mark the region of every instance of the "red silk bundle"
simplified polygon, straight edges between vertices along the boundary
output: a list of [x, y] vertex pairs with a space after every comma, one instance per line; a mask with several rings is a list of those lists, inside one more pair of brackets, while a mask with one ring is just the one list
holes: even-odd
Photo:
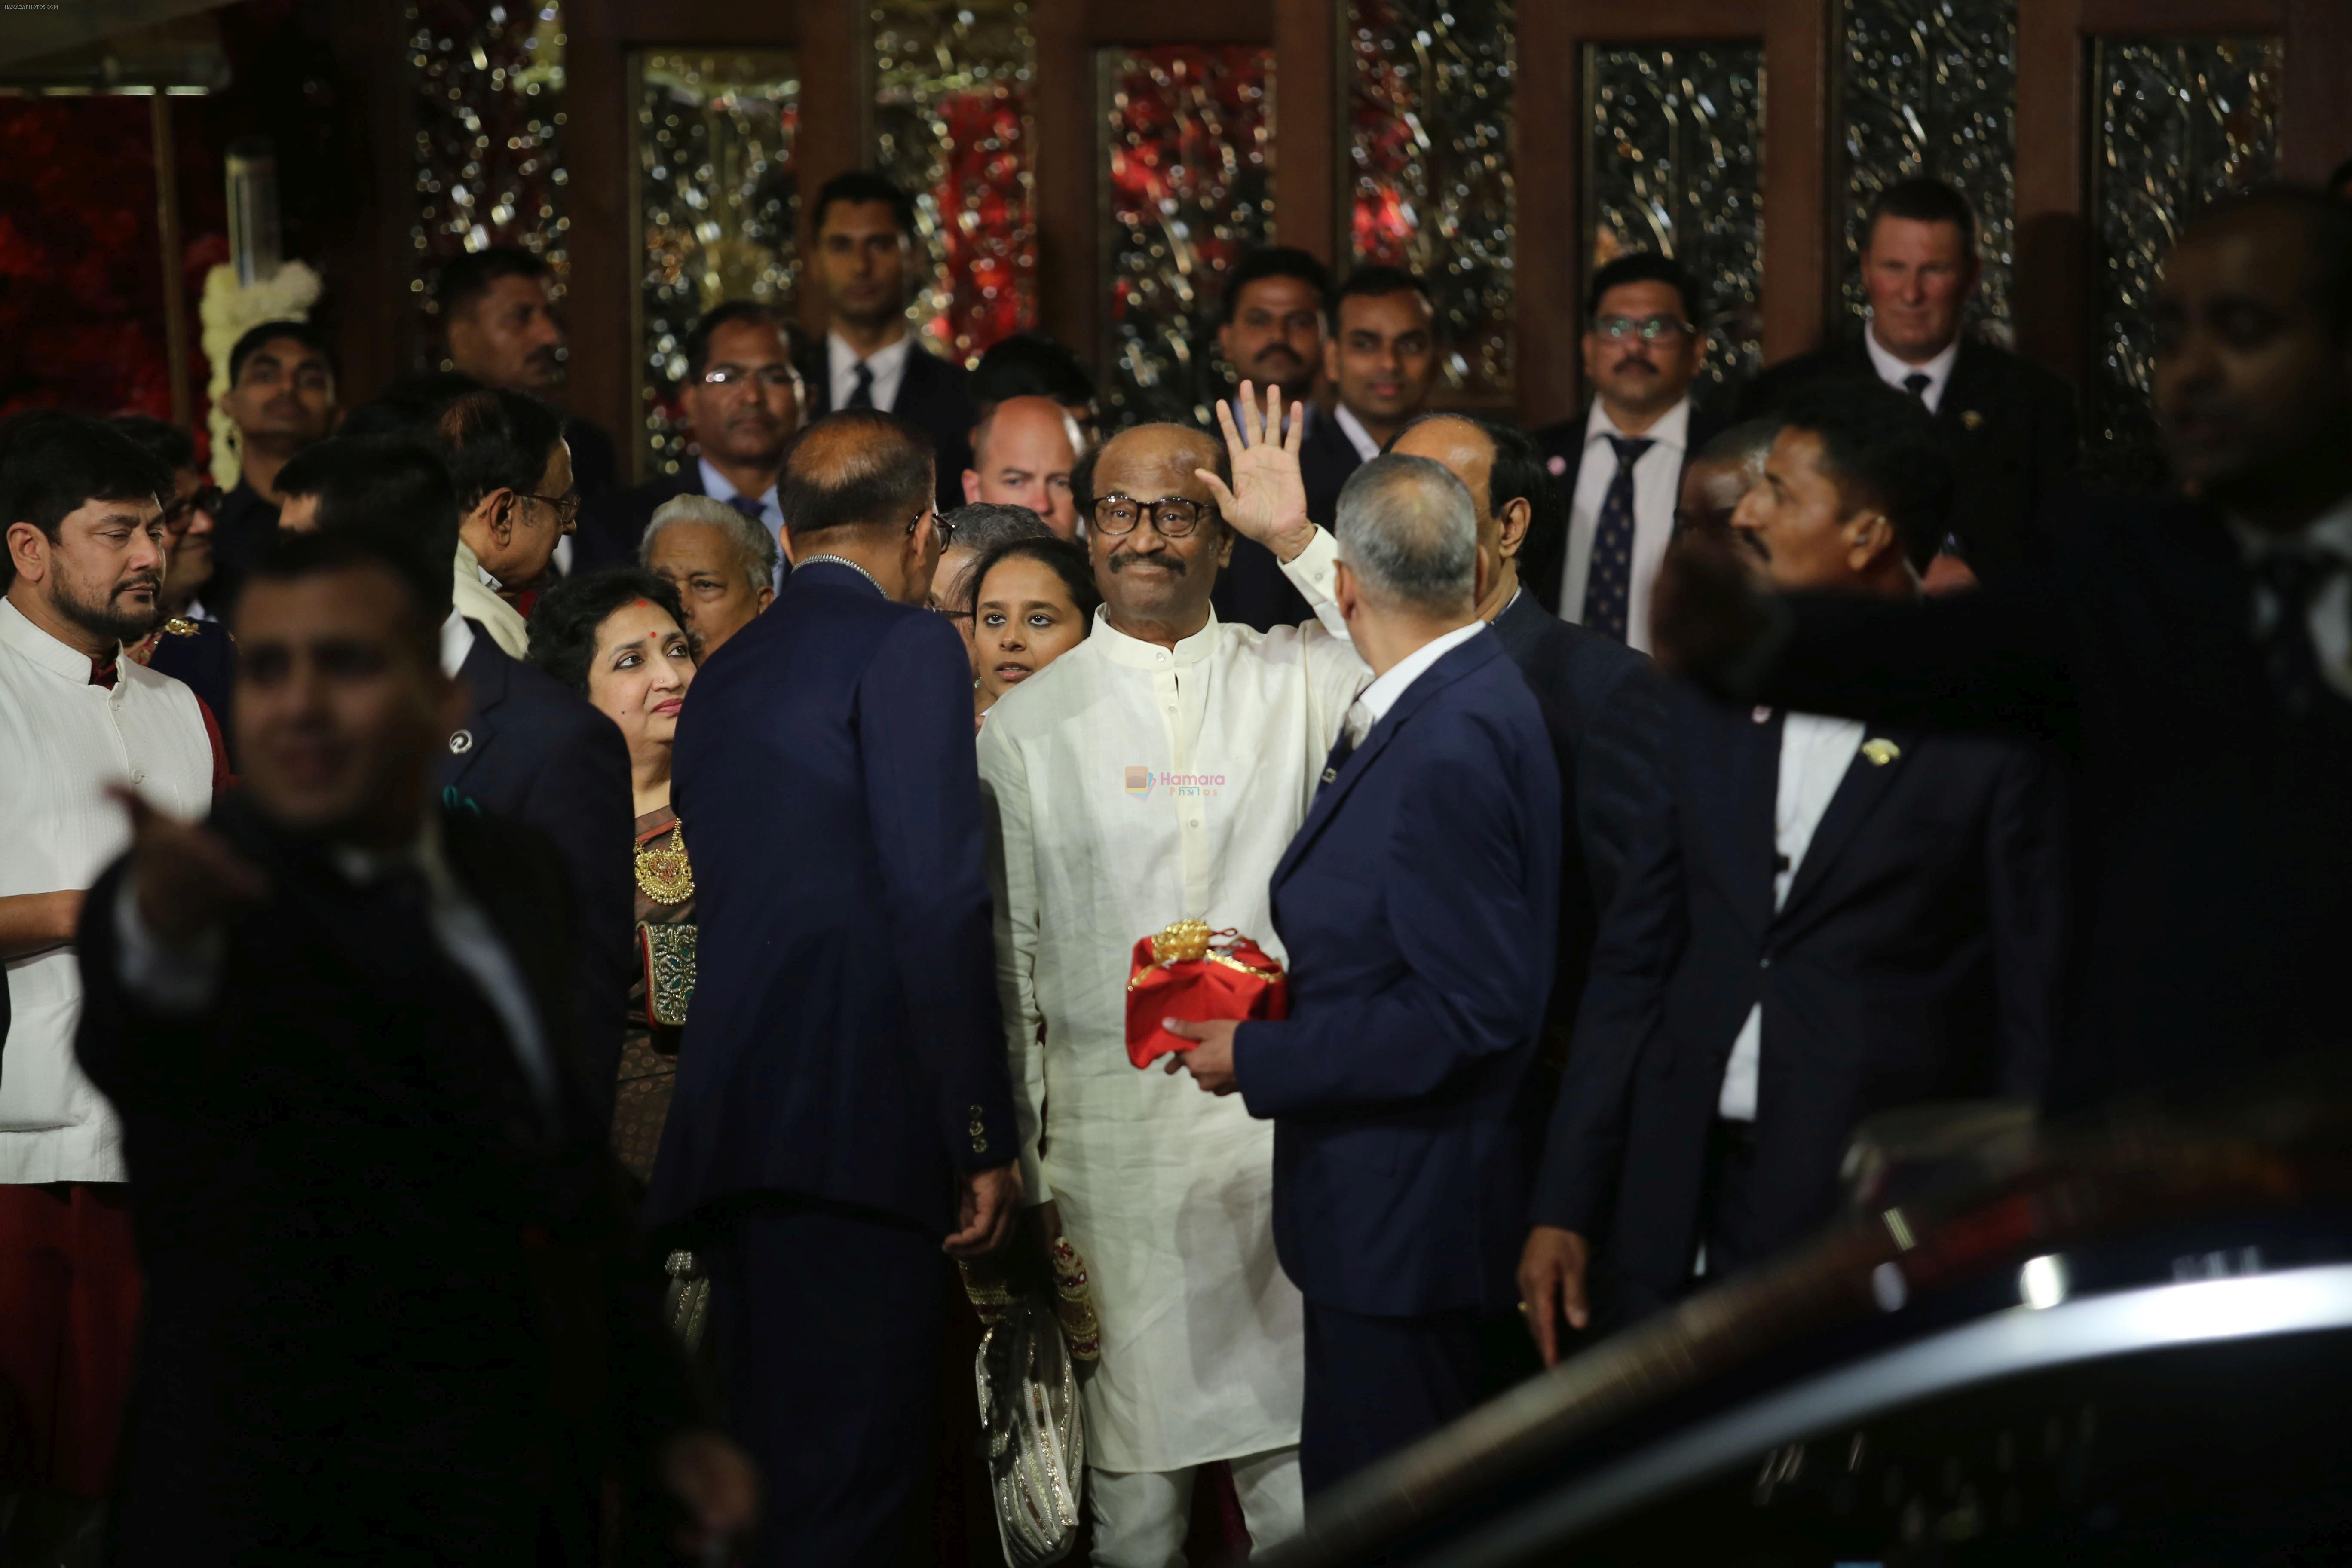
[[1186, 1020], [1283, 1020], [1287, 1009], [1286, 977], [1280, 965], [1253, 942], [1231, 931], [1213, 933], [1203, 921], [1185, 920], [1136, 942], [1127, 994], [1126, 1039], [1130, 1062], [1140, 1069], [1165, 1054], [1188, 1050], [1196, 1043], [1170, 1034], [1160, 1026], [1163, 1017]]

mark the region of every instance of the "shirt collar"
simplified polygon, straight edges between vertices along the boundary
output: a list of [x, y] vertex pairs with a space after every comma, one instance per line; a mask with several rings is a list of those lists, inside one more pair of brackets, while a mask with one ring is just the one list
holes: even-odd
[[401, 871], [412, 868], [422, 878], [429, 896], [437, 901], [448, 897], [456, 885], [444, 856], [437, 819], [428, 811], [416, 837], [407, 845], [380, 851], [350, 845], [332, 845], [328, 850], [329, 858], [340, 875], [355, 887], [366, 888]]
[[[1647, 429], [1639, 433], [1637, 438], [1649, 439], [1678, 455], [1686, 447], [1692, 406], [1691, 399], [1686, 395]], [[1629, 435], [1616, 425], [1607, 413], [1601, 399], [1595, 397], [1590, 409], [1584, 444], [1589, 448], [1605, 437]]]
[[461, 540], [457, 544], [455, 557], [457, 573], [461, 577], [469, 574], [483, 585], [496, 592], [501, 585], [500, 582], [482, 565], [478, 556]]
[[1895, 356], [1878, 343], [1873, 325], [1866, 324], [1863, 336], [1865, 350], [1880, 380], [1898, 390], [1905, 390], [1905, 379], [1915, 374], [1925, 374], [1930, 378], [1925, 399], [1931, 407], [1938, 404], [1959, 352], [1960, 342], [1958, 336], [1945, 349], [1926, 363], [1914, 365]]
[[[913, 331], [907, 328], [896, 342], [862, 359], [877, 381], [884, 379], [902, 367], [913, 344]], [[830, 374], [835, 379], [848, 372], [862, 357], [837, 331], [828, 331], [827, 339]]]
[[440, 627], [439, 641], [441, 664], [446, 675], [453, 679], [458, 675], [474, 645], [475, 636], [471, 626], [460, 609], [454, 608]]
[[[35, 624], [4, 595], [0, 595], [0, 643], [16, 651], [34, 663], [79, 685], [89, 685], [93, 665], [89, 656], [66, 644]], [[121, 659], [118, 647], [118, 669], [129, 661]], [[121, 689], [123, 678], [118, 673], [118, 690]]]
[[1220, 623], [1212, 606], [1202, 629], [1179, 641], [1172, 650], [1156, 643], [1136, 638], [1117, 630], [1109, 622], [1107, 611], [1098, 609], [1091, 636], [1112, 663], [1130, 668], [1186, 668], [1210, 658], [1222, 643]]
[[1447, 653], [1471, 640], [1487, 625], [1475, 619], [1432, 640], [1402, 659], [1370, 683], [1356, 700], [1375, 725], [1391, 710], [1405, 691]]
[[1336, 410], [1336, 422], [1354, 447], [1362, 461], [1368, 462], [1380, 454], [1380, 444], [1373, 439], [1360, 422], [1343, 403]]
[[[697, 461], [705, 496], [726, 502], [740, 496], [743, 493], [734, 488], [705, 458], [698, 457]], [[773, 485], [756, 498], [763, 507], [777, 505], [777, 487]]]
[[2352, 494], [2347, 494], [2309, 525], [2294, 534], [2283, 535], [2231, 519], [2230, 526], [2248, 560], [2258, 561], [2275, 554], [2326, 554], [2352, 563]]

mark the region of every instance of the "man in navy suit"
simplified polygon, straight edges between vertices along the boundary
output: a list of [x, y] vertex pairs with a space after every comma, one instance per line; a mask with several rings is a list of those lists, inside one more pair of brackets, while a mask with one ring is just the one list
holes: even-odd
[[1300, 1468], [1308, 1497], [1453, 1419], [1493, 1389], [1486, 1365], [1494, 1325], [1510, 1315], [1528, 1166], [1523, 1104], [1550, 987], [1560, 845], [1559, 778], [1544, 718], [1524, 678], [1478, 616], [1475, 507], [1458, 479], [1429, 458], [1388, 454], [1361, 467], [1341, 494], [1336, 595], [1355, 646], [1375, 675], [1351, 710], [1305, 821], [1273, 876], [1273, 918], [1292, 961], [1291, 1017], [1280, 1023], [1168, 1025], [1201, 1045], [1172, 1059], [1211, 1093], [1240, 1092], [1253, 1115], [1276, 1121], [1275, 1229], [1279, 1259], [1305, 1298], [1306, 1358]]
[[[456, 612], [446, 596], [428, 606], [438, 618], [444, 674], [464, 680], [471, 704], [444, 744], [441, 801], [450, 808], [520, 822], [544, 836], [559, 850], [571, 878], [573, 982], [581, 1074], [608, 1126], [614, 1102], [635, 954], [634, 800], [626, 746], [612, 721], [563, 685], [502, 652], [480, 626]], [[338, 438], [306, 454], [304, 482], [319, 531], [354, 531], [410, 547], [419, 543], [454, 555], [458, 528], [457, 496], [446, 468], [432, 450], [410, 440]]]
[[651, 1224], [689, 1228], [712, 1269], [714, 1316], [739, 1437], [763, 1467], [770, 1525], [752, 1563], [889, 1564], [897, 1560], [930, 1428], [950, 1257], [974, 1257], [1000, 1242], [1019, 1198], [1018, 1144], [994, 977], [967, 658], [951, 623], [921, 608], [942, 544], [929, 441], [903, 418], [868, 409], [837, 415], [803, 432], [787, 457], [782, 487], [796, 568], [772, 607], [730, 638], [699, 673], [677, 738], [674, 804], [699, 842], [726, 847], [696, 862], [700, 943], [697, 994], [646, 1212]]
[[[1595, 1297], [1605, 1316], [1634, 1317], [1791, 1244], [1835, 1215], [1841, 1159], [1857, 1121], [1895, 1105], [1998, 1096], [2032, 1101], [2042, 1091], [2058, 1016], [2069, 867], [2062, 783], [2050, 759], [2022, 743], [1727, 704], [1686, 687], [1675, 691], [1661, 764], [1663, 786], [1602, 928], [1545, 1152], [1520, 1278], [1531, 1328], [1548, 1362], [1559, 1354], [1556, 1312], [1585, 1328], [1587, 1262], [1610, 1289]], [[1926, 410], [1891, 388], [1851, 383], [1792, 402], [1759, 484], [1734, 513], [1735, 535], [1778, 586], [1909, 599], [1943, 535], [1952, 468]]]
[[818, 192], [810, 214], [814, 272], [822, 284], [828, 308], [828, 328], [823, 342], [807, 345], [799, 363], [813, 418], [843, 409], [865, 408], [894, 412], [925, 432], [935, 458], [937, 506], [946, 511], [962, 503], [961, 475], [971, 464], [970, 436], [976, 420], [963, 365], [927, 352], [908, 319], [908, 304], [917, 280], [919, 240], [913, 202], [878, 173], [850, 171], [829, 180]]
[[[780, 543], [782, 522], [777, 489], [784, 447], [802, 423], [804, 395], [783, 319], [772, 307], [751, 300], [723, 301], [698, 319], [682, 342], [686, 371], [677, 395], [695, 443], [695, 456], [676, 473], [631, 489], [588, 499], [573, 538], [573, 573], [637, 563], [649, 520], [665, 502], [681, 495], [710, 496], [758, 523]], [[772, 588], [789, 569], [779, 552]]]

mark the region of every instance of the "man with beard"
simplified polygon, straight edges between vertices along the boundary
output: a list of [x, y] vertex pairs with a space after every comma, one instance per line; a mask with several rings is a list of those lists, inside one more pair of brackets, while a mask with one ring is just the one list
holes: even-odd
[[184, 430], [143, 416], [121, 416], [109, 422], [150, 455], [171, 467], [174, 485], [163, 510], [166, 556], [165, 580], [155, 628], [125, 649], [132, 658], [188, 685], [208, 710], [225, 738], [231, 731], [235, 647], [226, 625], [211, 617], [199, 598], [214, 575], [215, 511], [222, 505], [222, 493], [196, 466], [194, 443]]
[[[453, 258], [443, 269], [435, 289], [452, 369], [483, 384], [552, 399], [563, 381], [565, 334], [549, 300], [552, 268], [541, 258], [517, 247], [493, 246]], [[576, 483], [583, 497], [602, 496], [617, 484], [617, 457], [613, 438], [592, 421], [567, 416], [563, 434], [572, 452]], [[571, 569], [560, 557], [559, 569]]]
[[1288, 571], [1331, 605], [1336, 547], [1307, 520], [1296, 459], [1302, 422], [1282, 437], [1283, 395], [1270, 388], [1263, 416], [1254, 406], [1225, 443], [1174, 424], [1134, 426], [1099, 448], [1078, 498], [1104, 607], [1088, 638], [997, 702], [979, 741], [982, 790], [992, 838], [999, 985], [1018, 1098], [1024, 1188], [1087, 1258], [1103, 1340], [1099, 1369], [1084, 1387], [1096, 1563], [1155, 1568], [1178, 1560], [1198, 1468], [1228, 1461], [1254, 1544], [1262, 1550], [1300, 1528], [1301, 1298], [1276, 1264], [1271, 1226], [1273, 1131], [1236, 1100], [1201, 1095], [1182, 1081], [1129, 1065], [1122, 1005], [1133, 943], [1181, 920], [1241, 931], [1280, 956], [1267, 903], [1270, 877], [1307, 809], [1349, 706], [1370, 673], [1344, 637], [1317, 622], [1264, 632], [1222, 620], [1210, 601], [1240, 527], [1269, 538], [1280, 523]]
[[917, 230], [914, 203], [880, 174], [854, 170], [836, 176], [818, 190], [810, 216], [815, 270], [828, 307], [828, 327], [824, 342], [805, 350], [800, 367], [814, 417], [841, 409], [871, 408], [893, 412], [924, 430], [933, 444], [939, 510], [949, 511], [963, 501], [961, 476], [972, 464], [968, 437], [975, 420], [964, 367], [926, 351], [908, 319], [908, 304], [916, 285]]
[[275, 480], [288, 461], [329, 435], [337, 422], [337, 371], [324, 334], [307, 321], [283, 321], [260, 324], [243, 334], [231, 350], [228, 365], [229, 386], [218, 398], [221, 410], [237, 429], [241, 476], [215, 512], [214, 588], [209, 602], [214, 613], [226, 618], [232, 608], [246, 564], [277, 532], [281, 498]]
[[82, 993], [73, 941], [84, 891], [129, 841], [129, 829], [104, 786], [125, 779], [182, 816], [203, 815], [226, 769], [196, 699], [184, 685], [121, 657], [153, 626], [166, 572], [161, 497], [172, 493], [171, 469], [99, 421], [45, 410], [0, 426], [0, 521], [6, 529], [0, 626], [0, 817], [11, 827], [0, 857], [0, 952], [7, 974], [7, 1032], [0, 1054], [0, 1384], [15, 1405], [0, 1492], [16, 1499], [0, 1549], [5, 1561], [57, 1562], [62, 1544], [88, 1521], [109, 1486], [141, 1290], [121, 1186], [127, 1176], [120, 1121], [72, 1057]]
[[804, 398], [783, 319], [771, 307], [754, 300], [730, 300], [711, 309], [695, 323], [681, 345], [687, 371], [677, 394], [698, 455], [676, 474], [587, 504], [575, 536], [575, 569], [582, 572], [637, 562], [649, 520], [663, 504], [678, 496], [697, 495], [720, 501], [762, 528], [777, 544], [770, 587], [778, 590], [791, 566], [782, 548], [782, 518], [776, 489], [785, 444], [802, 424]]
[[1703, 361], [1706, 343], [1696, 285], [1676, 263], [1645, 250], [1621, 256], [1594, 272], [1590, 289], [1590, 319], [1582, 342], [1584, 375], [1595, 393], [1588, 416], [1536, 433], [1570, 503], [1567, 529], [1530, 537], [1523, 575], [1546, 610], [1647, 652], [1649, 589], [1672, 535], [1683, 467], [1721, 425], [1696, 407], [1688, 391]]
[[[1244, 384], [1279, 390], [1290, 421], [1303, 426], [1302, 440], [1317, 449], [1336, 439], [1344, 447], [1347, 439], [1311, 400], [1318, 374], [1324, 364], [1333, 286], [1329, 270], [1309, 254], [1295, 247], [1273, 247], [1250, 253], [1236, 266], [1227, 285], [1216, 342], [1220, 355]], [[1247, 536], [1233, 536], [1231, 560], [1219, 574], [1214, 605], [1220, 618], [1264, 630], [1303, 623], [1315, 616], [1263, 546]], [[1237, 429], [1248, 424], [1247, 411], [1235, 403]], [[1302, 463], [1310, 447], [1301, 446]]]

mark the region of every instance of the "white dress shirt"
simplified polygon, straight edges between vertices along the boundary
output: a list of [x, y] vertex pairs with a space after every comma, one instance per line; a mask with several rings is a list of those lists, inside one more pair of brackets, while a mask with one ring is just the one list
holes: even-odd
[[[2284, 537], [2242, 524], [2231, 525], [2248, 559], [2254, 563], [2273, 554], [2296, 552], [2333, 561], [2336, 567], [2312, 595], [2307, 622], [2323, 676], [2339, 694], [2352, 699], [2352, 496], [2348, 496], [2296, 535]], [[2256, 588], [2256, 634], [2267, 637], [2280, 610], [2268, 588]]]
[[462, 610], [454, 607], [441, 626], [439, 635], [440, 660], [446, 676], [453, 679], [460, 675], [464, 664], [473, 648], [476, 637]]
[[[913, 331], [904, 329], [897, 341], [863, 359], [873, 378], [869, 394], [874, 406], [882, 410], [895, 410], [910, 352], [914, 349]], [[838, 410], [847, 407], [856, 387], [856, 369], [861, 362], [856, 350], [836, 332], [828, 331], [827, 338], [831, 408]]]
[[1171, 648], [1124, 636], [1099, 616], [1087, 640], [1001, 699], [978, 735], [979, 771], [991, 841], [998, 964], [1028, 1201], [1056, 1200], [1065, 1229], [1087, 1259], [1104, 1344], [1099, 1369], [1083, 1384], [1088, 1465], [1114, 1471], [1166, 1471], [1285, 1447], [1297, 1442], [1303, 1352], [1300, 1297], [1276, 1263], [1271, 1231], [1273, 1123], [1252, 1119], [1240, 1096], [1206, 1096], [1184, 1075], [1134, 1068], [1125, 1051], [1125, 995], [1134, 943], [1186, 917], [1245, 934], [1282, 956], [1270, 912], [1270, 876], [1305, 816], [1344, 714], [1369, 674], [1329, 611], [1335, 546], [1322, 532], [1286, 570], [1324, 619], [1264, 632], [1214, 619]]
[[[52, 637], [0, 598], [0, 816], [10, 830], [0, 843], [0, 897], [88, 889], [131, 841], [128, 815], [104, 791], [109, 783], [129, 782], [159, 809], [187, 820], [205, 816], [211, 803], [214, 753], [195, 697], [182, 682], [121, 657], [113, 689], [89, 685], [90, 658]], [[0, 1066], [0, 1184], [125, 1180], [121, 1128], [106, 1100], [80, 1071], [72, 1046], [84, 995], [74, 948], [64, 945], [5, 959], [10, 1016]]]
[[[1774, 910], [1782, 907], [1811, 841], [1865, 737], [1865, 725], [1859, 721], [1790, 711], [1783, 721], [1775, 804], [1775, 847], [1779, 867], [1774, 879]], [[1760, 1001], [1746, 1018], [1727, 1062], [1718, 1101], [1718, 1116], [1727, 1120], [1753, 1121], [1756, 1112], [1762, 1024]]]
[[1351, 749], [1361, 746], [1370, 731], [1414, 682], [1447, 653], [1474, 637], [1487, 623], [1475, 620], [1429, 641], [1397, 662], [1366, 687], [1348, 710], [1345, 724]]
[[1381, 447], [1343, 402], [1337, 406], [1336, 422], [1355, 449], [1360, 460], [1368, 462], [1380, 454]]
[[[1634, 463], [1634, 532], [1627, 624], [1629, 646], [1646, 654], [1650, 649], [1650, 596], [1662, 558], [1672, 538], [1692, 405], [1687, 396], [1639, 437], [1653, 442]], [[1589, 413], [1582, 457], [1571, 501], [1568, 550], [1559, 604], [1562, 619], [1580, 622], [1597, 524], [1617, 469], [1616, 451], [1606, 437], [1627, 435], [1610, 417], [1597, 397]]]
[[[416, 842], [406, 849], [386, 853], [338, 846], [330, 855], [340, 875], [355, 886], [364, 887], [407, 864], [415, 865], [427, 889], [427, 918], [436, 943], [451, 962], [473, 980], [496, 1014], [541, 1110], [552, 1119], [559, 1108], [556, 1071], [526, 980], [488, 919], [463, 890], [446, 866], [436, 823], [429, 815]], [[124, 986], [161, 1014], [192, 1014], [211, 1004], [226, 943], [217, 929], [182, 947], [168, 946], [148, 928], [139, 910], [132, 882], [122, 880], [113, 912]]]
[[[776, 485], [772, 484], [756, 500], [760, 502], [761, 521], [777, 543], [777, 560], [772, 576], [772, 587], [780, 593], [788, 567], [788, 556], [782, 538], [783, 521]], [[704, 458], [698, 457], [698, 470], [705, 496], [728, 503], [741, 494]]]
[[1873, 326], [1866, 326], [1863, 340], [1875, 373], [1887, 385], [1908, 395], [1907, 377], [1924, 373], [1929, 379], [1920, 397], [1930, 414], [1937, 412], [1960, 348], [1958, 337], [1935, 357], [1924, 364], [1911, 364], [1890, 353], [1879, 343]]

